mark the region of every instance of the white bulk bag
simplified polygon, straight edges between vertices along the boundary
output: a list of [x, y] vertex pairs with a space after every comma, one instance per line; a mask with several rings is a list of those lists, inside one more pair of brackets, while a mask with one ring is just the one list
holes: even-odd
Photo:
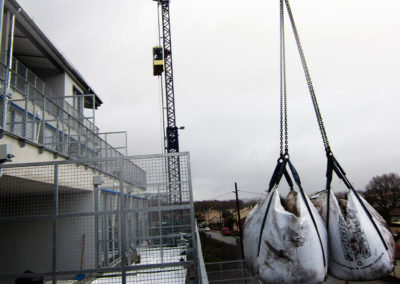
[[[338, 201], [332, 191], [330, 191], [328, 231], [329, 235], [329, 270], [331, 275], [337, 278], [345, 280], [372, 280], [381, 278], [389, 274], [394, 269], [395, 253], [395, 246], [393, 238], [384, 220], [368, 202], [359, 195], [360, 200], [357, 198], [356, 193], [350, 190], [347, 196], [347, 205], [345, 209], [345, 217], [342, 213]], [[365, 210], [369, 211], [377, 227], [376, 228]], [[377, 230], [379, 230], [383, 239], [382, 240]], [[364, 209], [360, 201], [365, 205]], [[325, 196], [327, 195], [325, 190]]]
[[[321, 283], [326, 279], [327, 271], [327, 235], [325, 225], [318, 213], [306, 195], [304, 195], [305, 201], [299, 192], [296, 197], [297, 216], [292, 213], [285, 210], [281, 204], [280, 197], [278, 189], [274, 188], [268, 195], [266, 199], [259, 202], [255, 207], [247, 218], [244, 230], [244, 249], [245, 257], [250, 263], [251, 267], [254, 272], [259, 274], [264, 283]], [[262, 224], [269, 202], [270, 204], [261, 236], [260, 249], [258, 254], [258, 248]], [[317, 227], [315, 227], [305, 202], [307, 202]]]

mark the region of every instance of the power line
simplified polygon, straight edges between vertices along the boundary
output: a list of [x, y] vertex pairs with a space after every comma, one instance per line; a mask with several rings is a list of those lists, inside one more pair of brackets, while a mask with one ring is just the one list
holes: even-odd
[[227, 191], [229, 192], [226, 192], [222, 194], [216, 196], [209, 199], [207, 200], [213, 200], [222, 196], [226, 195], [230, 193], [234, 193], [231, 191]]
[[265, 196], [267, 194], [252, 192], [240, 190], [237, 191], [247, 193], [253, 194]]

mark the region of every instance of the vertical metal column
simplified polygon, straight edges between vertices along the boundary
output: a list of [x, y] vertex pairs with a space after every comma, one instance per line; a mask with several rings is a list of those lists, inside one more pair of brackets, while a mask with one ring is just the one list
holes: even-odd
[[[137, 234], [137, 222], [136, 222], [138, 214], [136, 211], [132, 211], [132, 225], [131, 223], [132, 229], [132, 243], [134, 248], [136, 248], [138, 239], [139, 238]], [[133, 208], [131, 209], [135, 209], [138, 208], [138, 200], [134, 200], [133, 203]], [[135, 205], [136, 203], [136, 207]]]
[[104, 217], [103, 224], [103, 228], [104, 232], [103, 233], [104, 245], [105, 263], [107, 266], [109, 263], [109, 259], [108, 252], [109, 244], [108, 240], [109, 236], [108, 219], [107, 210], [108, 210], [107, 203], [107, 193], [104, 192], [103, 194], [104, 198], [104, 204], [103, 202], [104, 212], [103, 219]]
[[159, 228], [159, 233], [160, 251], [161, 263], [164, 263], [163, 258], [164, 254], [163, 249], [163, 241], [162, 234], [163, 236], [162, 225], [162, 218], [161, 207], [161, 203], [160, 199], [161, 197], [160, 186], [158, 186], [158, 205], [158, 210]]
[[[10, 94], [9, 94], [11, 74], [12, 63], [13, 53], [14, 40], [15, 20], [15, 14], [12, 14], [11, 23], [10, 39], [9, 50], [8, 61], [4, 85], [3, 98], [3, 115], [2, 126], [2, 130], [0, 134], [0, 138], [2, 138], [4, 134], [5, 128], [6, 130], [7, 112], [8, 102]], [[17, 14], [19, 11], [18, 9]]]
[[28, 130], [27, 132], [28, 126], [27, 122], [28, 118], [28, 112], [29, 94], [28, 92], [29, 88], [29, 84], [25, 83], [25, 103], [24, 120], [24, 131], [23, 129], [24, 136], [22, 136], [26, 139], [30, 139], [31, 138], [26, 136], [28, 136]]
[[126, 197], [125, 199], [124, 172], [124, 166], [125, 160], [121, 159], [119, 160], [120, 166], [119, 164], [120, 174], [120, 204], [119, 215], [120, 225], [119, 232], [120, 244], [121, 272], [122, 284], [126, 284], [126, 232], [126, 220], [125, 215], [126, 211], [125, 204]]
[[78, 152], [77, 159], [80, 159], [81, 155], [81, 128], [80, 121], [78, 118], [77, 122], [78, 130]]
[[[47, 97], [43, 96], [42, 117], [41, 126], [42, 137], [41, 141], [38, 140], [41, 145], [44, 146], [45, 146], [45, 137], [46, 113], [45, 108], [46, 102], [46, 98]], [[40, 139], [40, 133], [38, 136], [38, 139]]]
[[66, 141], [67, 145], [67, 148], [66, 155], [70, 156], [70, 153], [71, 143], [72, 145], [71, 140], [71, 115], [68, 113], [67, 112], [68, 118], [68, 130], [67, 143]]
[[[142, 241], [147, 239], [151, 234], [150, 235], [149, 229], [151, 222], [151, 218], [148, 217], [152, 215], [151, 214], [148, 210], [142, 210], [143, 214], [142, 212], [141, 219], [138, 221], [141, 222], [141, 229], [140, 227], [138, 228], [142, 231], [141, 235], [142, 237]], [[141, 200], [141, 205], [139, 206], [143, 209], [146, 208], [146, 209], [150, 207], [148, 206], [144, 206], [144, 204], [148, 205], [147, 201], [145, 204], [143, 200]]]
[[2, 44], [2, 38], [3, 26], [3, 22], [4, 6], [4, 0], [0, 0], [0, 54], [2, 54], [1, 46]]
[[196, 231], [197, 231], [195, 218], [194, 215], [194, 206], [193, 197], [191, 177], [190, 158], [189, 153], [187, 156], [187, 160], [186, 164], [188, 175], [188, 187], [189, 191], [190, 209], [190, 214], [191, 228], [192, 238], [193, 254], [194, 266], [196, 283], [200, 283], [200, 274], [199, 269], [200, 265], [199, 264], [200, 262], [198, 253], [198, 249], [197, 236]]
[[56, 126], [55, 145], [55, 149], [57, 152], [62, 153], [62, 149], [60, 149], [60, 116], [60, 109], [56, 104], [56, 111], [57, 115], [56, 120]]
[[[118, 215], [115, 214], [111, 215], [111, 240], [110, 238], [111, 246], [111, 258], [113, 262], [115, 259], [115, 250], [116, 243], [115, 239], [116, 231], [115, 233], [116, 220], [116, 216]], [[117, 210], [117, 206], [116, 207], [115, 205], [115, 209], [114, 208], [114, 196], [111, 196], [111, 204], [112, 210], [116, 210]], [[117, 202], [115, 199], [115, 204], [117, 205]], [[115, 198], [117, 198], [116, 196]]]
[[99, 197], [98, 190], [98, 184], [95, 184], [94, 187], [94, 202], [95, 218], [94, 223], [95, 243], [95, 268], [98, 268], [99, 266], [99, 214], [99, 208], [98, 195]]
[[57, 219], [59, 203], [58, 200], [59, 200], [58, 195], [59, 191], [58, 190], [58, 169], [59, 165], [55, 163], [54, 168], [54, 184], [53, 211], [53, 238], [52, 259], [52, 283], [55, 284], [57, 283], [56, 275], [57, 269]]

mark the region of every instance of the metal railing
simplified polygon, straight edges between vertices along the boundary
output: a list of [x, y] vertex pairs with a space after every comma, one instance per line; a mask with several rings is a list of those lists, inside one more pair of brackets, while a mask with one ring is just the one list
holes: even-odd
[[[0, 62], [0, 125], [6, 118], [4, 131], [18, 138], [21, 143], [30, 143], [59, 155], [76, 160], [87, 159], [124, 157], [124, 155], [99, 136], [99, 130], [94, 124], [75, 109], [66, 101], [64, 96], [60, 96], [50, 88], [30, 70], [19, 61], [15, 59], [12, 71]], [[131, 162], [129, 167], [125, 167], [126, 174], [130, 174], [132, 183], [145, 184], [145, 172]], [[90, 165], [104, 172], [119, 176], [120, 169], [111, 163], [95, 164]], [[10, 91], [12, 95], [7, 101], [6, 113], [3, 111], [4, 93], [4, 87], [8, 70], [10, 73]]]
[[199, 268], [199, 273], [198, 273], [200, 281], [198, 281], [202, 284], [208, 284], [209, 282], [206, 269], [202, 252], [202, 248], [200, 238], [199, 232], [199, 228], [196, 221], [196, 229], [197, 247], [197, 251], [199, 262], [198, 266]]
[[[78, 120], [86, 127], [96, 133], [99, 133], [99, 128], [94, 125], [94, 124], [75, 108], [71, 104], [66, 101], [64, 96], [58, 93], [51, 88], [41, 79], [20, 61], [14, 57], [13, 62], [10, 84], [13, 89], [23, 94], [26, 92], [27, 85], [43, 95], [55, 104], [61, 107], [69, 114]], [[50, 104], [47, 109], [52, 114], [56, 115], [56, 108]], [[3, 64], [2, 68], [7, 68]], [[94, 94], [93, 97], [94, 100]]]
[[239, 259], [239, 260], [209, 263], [205, 263], [209, 283], [222, 283], [239, 284], [243, 283], [250, 284], [259, 284], [261, 283], [250, 271], [247, 267], [246, 261]]

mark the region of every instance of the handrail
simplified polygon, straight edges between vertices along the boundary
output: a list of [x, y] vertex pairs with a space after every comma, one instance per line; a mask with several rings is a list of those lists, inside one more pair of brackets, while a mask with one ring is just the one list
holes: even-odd
[[[60, 97], [61, 102], [56, 102], [54, 96], [50, 98], [44, 94], [44, 91], [51, 95], [57, 94], [50, 88], [38, 77], [24, 65], [16, 59], [15, 66], [20, 66], [19, 68], [25, 71], [26, 77], [22, 77], [16, 70], [8, 70], [11, 74], [11, 89], [23, 97], [8, 100], [8, 110], [14, 114], [13, 118], [7, 118], [6, 127], [5, 131], [17, 136], [21, 138], [25, 141], [30, 142], [65, 157], [77, 160], [81, 159], [98, 158], [123, 157], [124, 155], [99, 136], [99, 129], [91, 122], [87, 118], [76, 117], [76, 114], [80, 115], [69, 103], [65, 101], [64, 97]], [[108, 172], [114, 174], [118, 173], [119, 168], [115, 168], [111, 162], [104, 165], [99, 165], [102, 171]], [[8, 68], [2, 63], [0, 63], [0, 89], [3, 89], [5, 76]], [[138, 166], [130, 162], [134, 174], [137, 170]], [[4, 114], [0, 114], [0, 120], [4, 120]], [[137, 175], [133, 174], [130, 178], [134, 179]], [[0, 96], [0, 104], [4, 100]], [[35, 81], [34, 85], [29, 81]], [[53, 118], [47, 118], [50, 114]]]
[[197, 242], [197, 248], [198, 252], [197, 253], [199, 264], [199, 274], [201, 281], [200, 283], [203, 284], [209, 284], [207, 272], [205, 266], [204, 259], [203, 257], [201, 244], [199, 232], [197, 222], [196, 220], [196, 231], [195, 231]]

